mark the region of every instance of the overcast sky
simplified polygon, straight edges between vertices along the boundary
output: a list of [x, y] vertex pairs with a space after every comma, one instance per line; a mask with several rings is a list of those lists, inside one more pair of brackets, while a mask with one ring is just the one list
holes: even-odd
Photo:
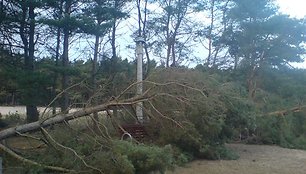
[[[120, 25], [118, 33], [120, 36], [118, 40], [118, 46], [117, 50], [119, 55], [123, 58], [128, 58], [129, 60], [133, 60], [135, 56], [134, 52], [136, 51], [133, 49], [127, 49], [126, 47], [129, 45], [136, 46], [133, 44], [135, 44], [132, 38], [130, 37], [131, 31], [134, 31], [137, 26], [135, 22], [135, 19], [131, 19], [129, 20], [124, 22]], [[306, 0], [276, 0], [279, 6], [282, 13], [289, 14], [291, 17], [302, 18], [306, 16]], [[306, 68], [306, 62], [305, 63], [295, 64], [291, 64], [295, 66]]]
[[306, 16], [306, 0], [277, 0], [278, 3], [280, 7], [281, 12], [289, 14], [292, 17], [302, 18]]
[[[292, 17], [301, 18], [306, 17], [306, 0], [277, 0], [278, 3], [280, 8], [280, 11], [284, 13], [288, 14]], [[303, 62], [305, 63], [290, 63], [294, 66], [299, 68], [303, 68], [306, 69], [306, 61]]]

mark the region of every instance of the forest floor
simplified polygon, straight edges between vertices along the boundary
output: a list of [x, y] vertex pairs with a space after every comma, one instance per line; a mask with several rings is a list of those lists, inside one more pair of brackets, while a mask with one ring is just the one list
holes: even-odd
[[200, 160], [194, 161], [188, 164], [184, 167], [177, 167], [174, 171], [165, 173], [168, 174], [306, 174], [306, 151], [301, 150], [287, 149], [276, 146], [260, 145], [229, 144], [228, 147], [238, 153], [240, 157], [238, 160], [220, 160], [216, 161]]

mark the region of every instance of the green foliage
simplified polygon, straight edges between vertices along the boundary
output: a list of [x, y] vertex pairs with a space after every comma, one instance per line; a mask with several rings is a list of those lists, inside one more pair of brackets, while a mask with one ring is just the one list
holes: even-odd
[[[232, 98], [239, 97], [239, 90], [232, 86], [224, 82], [225, 78], [217, 74], [211, 74], [194, 70], [189, 70], [181, 68], [175, 68], [157, 71], [149, 77], [149, 80], [160, 83], [170, 83], [163, 88], [156, 89], [155, 93], [167, 94], [167, 97], [163, 96], [157, 98], [153, 104], [159, 111], [159, 113], [153, 114], [150, 123], [153, 128], [159, 128], [152, 134], [158, 135], [158, 142], [161, 144], [171, 144], [194, 157], [201, 158], [217, 159], [217, 155], [221, 158], [225, 157], [223, 152], [218, 152], [220, 149], [212, 147], [219, 146], [222, 150], [222, 146], [228, 137], [224, 132], [226, 122], [231, 119], [243, 119], [251, 125], [249, 118], [242, 114], [241, 115], [229, 114], [234, 112], [238, 113], [240, 104], [243, 100], [236, 104], [231, 102]], [[245, 104], [245, 113], [251, 112], [252, 107]], [[228, 124], [230, 130], [235, 129], [234, 125]], [[163, 117], [159, 118], [161, 114], [171, 119], [165, 120]], [[242, 126], [238, 122], [236, 127]], [[183, 84], [189, 84], [186, 86]]]
[[306, 113], [304, 112], [300, 113], [293, 113], [288, 115], [282, 116], [268, 116], [260, 117], [258, 120], [258, 128], [256, 134], [258, 137], [258, 141], [267, 144], [276, 144], [289, 148], [293, 148], [306, 149], [306, 133], [305, 135], [306, 129], [306, 119], [304, 115]]
[[[16, 102], [16, 97], [18, 100], [18, 90], [19, 86], [17, 82], [18, 74], [15, 72], [19, 72], [22, 69], [23, 65], [22, 60], [23, 60], [20, 55], [12, 55], [8, 50], [2, 49], [0, 47], [0, 103], [7, 104], [15, 104]], [[15, 101], [14, 99], [15, 96]]]
[[239, 158], [239, 155], [237, 154], [233, 151], [229, 149], [222, 145], [218, 144], [214, 145], [211, 145], [204, 151], [203, 155], [207, 158], [211, 160], [218, 160], [222, 159], [227, 160], [235, 160]]
[[[171, 145], [160, 147], [153, 145], [137, 144], [132, 142], [106, 139], [95, 134], [81, 132], [77, 130], [73, 130], [63, 125], [55, 126], [52, 130], [48, 130], [50, 134], [57, 142], [56, 143], [51, 140], [48, 147], [35, 151], [24, 151], [23, 156], [46, 165], [59, 166], [70, 169], [87, 173], [99, 173], [98, 169], [104, 173], [115, 174], [145, 174], [152, 171], [158, 171], [162, 173], [169, 169], [172, 169], [176, 163], [182, 164], [186, 162], [187, 157], [178, 151], [173, 149]], [[22, 165], [21, 173], [27, 172], [36, 173], [47, 173], [49, 172], [40, 167]], [[58, 143], [63, 146], [58, 146]], [[69, 148], [74, 150], [72, 152]], [[67, 148], [63, 148], [64, 145]], [[17, 166], [22, 164], [16, 164]], [[78, 156], [75, 155], [77, 152]]]
[[42, 105], [47, 101], [50, 99], [48, 87], [51, 86], [50, 76], [47, 75], [40, 72], [30, 72], [24, 71], [19, 73], [18, 81], [19, 89], [22, 95], [22, 103], [27, 105], [31, 104], [32, 105]]
[[145, 174], [151, 171], [158, 171], [162, 173], [167, 169], [168, 169], [173, 166], [175, 162], [172, 153], [172, 149], [170, 145], [168, 145], [162, 148], [160, 148], [156, 146], [150, 146], [142, 144], [134, 144], [130, 142], [126, 141], [114, 141], [114, 147], [113, 147], [115, 152], [127, 157], [127, 158], [135, 168], [135, 173], [138, 174]]
[[301, 20], [294, 19], [287, 16], [278, 14], [277, 9], [271, 0], [259, 0], [255, 1], [249, 0], [235, 0], [232, 8], [228, 12], [227, 16], [230, 22], [232, 23], [223, 34], [223, 43], [228, 45], [230, 54], [237, 60], [242, 60], [239, 62], [241, 68], [245, 68], [249, 73], [256, 65], [260, 68], [267, 66], [279, 66], [283, 65], [287, 62], [298, 62], [302, 61], [302, 55], [305, 49], [299, 45], [305, 41], [305, 26]]

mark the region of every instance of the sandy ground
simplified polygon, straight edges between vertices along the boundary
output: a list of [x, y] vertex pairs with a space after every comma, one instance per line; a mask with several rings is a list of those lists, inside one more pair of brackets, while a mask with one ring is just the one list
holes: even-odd
[[[24, 106], [0, 106], [0, 112], [2, 116], [5, 116], [10, 114], [14, 114], [16, 113], [22, 115], [26, 115], [26, 107]], [[39, 113], [43, 113], [43, 112], [52, 114], [52, 108], [47, 108], [46, 110], [46, 107], [39, 107], [37, 108]], [[60, 109], [58, 107], [57, 109], [58, 113]]]
[[[26, 114], [26, 107], [24, 106], [0, 106], [0, 114], [4, 117], [8, 116], [8, 115], [17, 113], [18, 114], [21, 116], [25, 116]], [[51, 115], [52, 113], [52, 108], [41, 107], [37, 107], [39, 113], [42, 115], [43, 112], [44, 114], [45, 115]], [[72, 108], [68, 111], [71, 112], [69, 113], [77, 111], [83, 108]], [[60, 108], [56, 108], [57, 112], [60, 112]]]
[[259, 145], [230, 144], [228, 147], [236, 151], [240, 156], [239, 160], [226, 161], [222, 160], [218, 161], [209, 161], [205, 160], [197, 161], [192, 162], [183, 167], [176, 168], [173, 172], [168, 172], [165, 174], [306, 174], [306, 151], [299, 150], [287, 149], [275, 146]]

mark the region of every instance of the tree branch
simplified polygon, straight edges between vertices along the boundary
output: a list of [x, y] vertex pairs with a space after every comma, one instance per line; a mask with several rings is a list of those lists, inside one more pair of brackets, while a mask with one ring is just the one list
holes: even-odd
[[31, 165], [39, 166], [40, 167], [54, 171], [69, 173], [78, 173], [74, 170], [72, 170], [60, 167], [50, 166], [42, 164], [36, 162], [25, 158], [17, 154], [10, 149], [5, 146], [4, 145], [0, 143], [0, 149], [7, 153], [18, 160], [23, 161], [21, 162], [27, 163]]

